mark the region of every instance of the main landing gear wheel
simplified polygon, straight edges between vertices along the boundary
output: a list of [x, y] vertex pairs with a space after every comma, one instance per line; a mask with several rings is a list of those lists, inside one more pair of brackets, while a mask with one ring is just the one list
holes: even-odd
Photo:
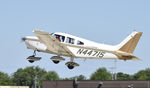
[[70, 69], [73, 69], [75, 67], [72, 65], [68, 65], [69, 70]]
[[79, 66], [79, 64], [74, 62], [67, 62], [65, 65], [70, 69], [72, 69], [77, 66]]
[[62, 61], [66, 60], [62, 57], [60, 56], [54, 56], [50, 58], [55, 64], [57, 64], [61, 61]]
[[53, 60], [54, 63], [57, 64], [61, 61]]
[[27, 60], [31, 63], [35, 62], [32, 60], [31, 60]]

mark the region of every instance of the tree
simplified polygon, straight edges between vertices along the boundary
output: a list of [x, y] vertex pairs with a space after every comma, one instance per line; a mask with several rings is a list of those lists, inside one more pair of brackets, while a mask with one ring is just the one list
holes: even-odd
[[150, 68], [148, 68], [144, 70], [141, 70], [135, 74], [133, 76], [133, 80], [150, 80]]
[[131, 80], [131, 78], [129, 74], [125, 74], [121, 72], [117, 73], [117, 80]]
[[90, 80], [111, 80], [111, 76], [110, 72], [107, 71], [106, 68], [99, 68], [98, 70], [91, 75]]
[[19, 69], [15, 72], [14, 73], [12, 76], [12, 78], [14, 85], [25, 86], [26, 85], [31, 87], [35, 84], [34, 83], [36, 76], [40, 85], [41, 83], [41, 82], [43, 78], [43, 77], [47, 72], [43, 69], [42, 69], [37, 66], [38, 67], [30, 66], [32, 67], [27, 67], [24, 69], [21, 68]]
[[46, 72], [48, 73], [44, 75], [43, 80], [59, 80], [59, 78], [58, 74], [54, 71], [48, 71], [50, 72]]
[[1, 72], [0, 73], [0, 85], [11, 85], [12, 83], [9, 76], [8, 75], [8, 74]]
[[79, 75], [78, 77], [77, 75], [77, 80], [86, 80], [86, 77], [83, 75]]
[[86, 80], [86, 77], [83, 75], [78, 75], [80, 76], [76, 76], [69, 78], [65, 78], [62, 80], [76, 80], [74, 79], [81, 80]]

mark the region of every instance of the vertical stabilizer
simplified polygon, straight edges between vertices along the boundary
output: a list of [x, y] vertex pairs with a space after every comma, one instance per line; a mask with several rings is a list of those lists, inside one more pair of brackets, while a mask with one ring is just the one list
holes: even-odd
[[139, 32], [133, 31], [128, 37], [119, 44], [117, 45], [117, 49], [120, 51], [132, 54], [133, 53], [140, 38], [142, 34], [142, 32]]

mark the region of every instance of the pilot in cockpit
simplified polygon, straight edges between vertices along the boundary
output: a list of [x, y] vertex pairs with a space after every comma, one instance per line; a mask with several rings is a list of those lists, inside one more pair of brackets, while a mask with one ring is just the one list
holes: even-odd
[[61, 42], [60, 37], [60, 35], [56, 35], [56, 39], [60, 42]]

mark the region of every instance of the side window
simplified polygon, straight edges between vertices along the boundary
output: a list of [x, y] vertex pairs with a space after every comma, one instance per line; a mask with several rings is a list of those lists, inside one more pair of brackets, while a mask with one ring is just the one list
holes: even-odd
[[66, 43], [74, 44], [74, 39], [72, 38], [67, 37]]
[[77, 45], [84, 45], [84, 43], [78, 40], [77, 43]]
[[54, 39], [55, 37], [58, 41], [63, 42], [64, 42], [65, 38], [66, 37], [61, 35], [55, 34], [54, 35]]
[[65, 36], [61, 36], [62, 42], [64, 42], [65, 38]]

